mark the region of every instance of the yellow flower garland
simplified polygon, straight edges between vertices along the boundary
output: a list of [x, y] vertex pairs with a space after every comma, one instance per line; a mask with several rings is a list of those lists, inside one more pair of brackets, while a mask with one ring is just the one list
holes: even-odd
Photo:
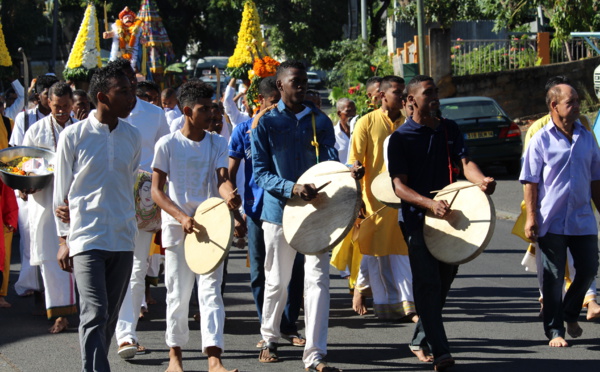
[[[96, 54], [97, 66], [93, 67], [101, 67], [101, 60], [99, 51], [100, 47], [98, 27], [98, 23], [95, 14], [95, 7], [91, 2], [86, 9], [85, 14], [67, 63], [67, 67], [70, 69], [74, 69], [79, 67], [83, 67], [84, 58], [89, 57], [89, 53], [93, 53]], [[86, 45], [89, 38], [95, 38], [95, 50], [86, 50]], [[89, 30], [90, 26], [90, 22], [92, 22], [93, 30]]]
[[0, 66], [4, 66], [7, 67], [12, 66], [12, 61], [6, 45], [1, 22], [0, 24]]
[[232, 68], [238, 68], [248, 64], [252, 65], [255, 57], [259, 57], [260, 54], [266, 54], [262, 47], [263, 39], [260, 27], [260, 22], [257, 9], [255, 3], [250, 0], [244, 4], [244, 8], [242, 16], [242, 20], [238, 36], [238, 42], [234, 51], [234, 54], [229, 59], [227, 67]]

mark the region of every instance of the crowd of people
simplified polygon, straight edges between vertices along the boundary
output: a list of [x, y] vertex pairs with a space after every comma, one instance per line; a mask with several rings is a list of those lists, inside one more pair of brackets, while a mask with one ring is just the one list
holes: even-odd
[[[326, 362], [329, 313], [329, 267], [333, 264], [348, 281], [351, 306], [360, 316], [369, 312], [366, 299], [371, 296], [375, 317], [416, 323], [410, 349], [418, 359], [440, 372], [455, 365], [442, 319], [442, 310], [459, 266], [439, 261], [428, 251], [423, 232], [425, 214], [447, 219], [453, 212], [448, 201], [433, 199], [432, 191], [456, 182], [459, 173], [490, 195], [497, 184], [471, 160], [458, 125], [440, 115], [437, 89], [433, 78], [421, 74], [406, 82], [399, 76], [371, 77], [366, 83], [371, 112], [357, 118], [355, 102], [346, 98], [338, 100], [335, 108], [339, 121], [334, 125], [320, 107], [321, 95], [307, 90], [307, 70], [301, 62], [285, 61], [279, 66], [276, 75], [262, 79], [258, 87], [258, 111], [248, 110], [232, 78], [220, 100], [211, 85], [194, 79], [176, 88], [162, 89], [153, 81], [139, 81], [128, 60], [117, 59], [93, 74], [88, 93], [50, 75], [38, 76], [28, 93], [16, 80], [3, 97], [0, 146], [33, 146], [56, 152], [54, 183], [41, 190], [12, 190], [0, 184], [0, 216], [4, 229], [4, 241], [0, 240], [0, 269], [3, 273], [0, 294], [0, 307], [12, 306], [6, 301], [12, 234], [18, 228], [22, 267], [14, 289], [19, 296], [34, 296], [52, 324], [48, 332], [60, 333], [69, 327], [68, 317], [78, 314], [83, 371], [109, 371], [108, 353], [112, 338], [116, 338], [118, 356], [127, 360], [148, 352], [136, 332], [138, 321], [153, 301], [148, 285], [156, 285], [163, 266], [166, 290], [166, 344], [169, 349], [169, 372], [184, 371], [182, 350], [189, 341], [189, 304], [196, 285], [203, 353], [207, 355], [209, 372], [237, 371], [223, 367], [225, 307], [222, 300], [227, 259], [209, 274], [194, 274], [186, 261], [184, 240], [199, 228], [193, 217], [199, 205], [212, 196], [220, 196], [235, 217], [234, 237], [247, 242], [250, 285], [261, 327], [257, 333], [258, 363], [277, 363], [281, 339], [305, 350], [301, 361], [307, 371], [335, 372], [342, 371]], [[520, 180], [524, 185], [525, 239], [538, 243], [540, 290], [544, 299], [543, 328], [553, 347], [569, 346], [564, 336], [579, 337], [582, 331], [576, 320], [585, 300], [589, 320], [600, 315], [593, 281], [598, 268], [597, 229], [590, 202], [600, 203], [600, 153], [592, 134], [580, 124], [577, 92], [564, 77], [548, 87], [546, 99], [550, 115], [526, 147]], [[285, 202], [296, 197], [309, 202], [319, 195], [315, 185], [296, 182], [305, 171], [322, 161], [338, 161], [348, 166], [350, 175], [360, 182], [362, 208], [347, 237], [330, 252], [306, 256], [293, 249], [283, 235], [282, 219]], [[385, 208], [371, 189], [372, 181], [383, 172], [390, 172], [390, 186], [402, 201], [401, 209]], [[568, 290], [562, 294], [567, 256], [573, 262]], [[306, 334], [299, 334], [297, 322], [303, 308]]]

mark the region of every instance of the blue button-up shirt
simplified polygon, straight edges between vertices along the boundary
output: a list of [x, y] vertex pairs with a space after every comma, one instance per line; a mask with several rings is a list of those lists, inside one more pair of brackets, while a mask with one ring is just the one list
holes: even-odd
[[532, 138], [523, 158], [523, 165], [519, 179], [523, 183], [529, 182], [538, 184], [537, 208], [538, 208], [537, 220], [539, 228], [539, 236], [543, 237], [548, 232], [561, 235], [597, 235], [598, 231], [594, 214], [590, 201], [591, 197], [591, 181], [600, 180], [600, 151], [592, 134], [588, 131], [577, 121], [574, 126], [573, 138], [571, 142], [558, 129], [551, 120], [546, 126], [538, 131]]
[[229, 144], [229, 156], [238, 159], [244, 159], [244, 173], [245, 177], [244, 192], [244, 209], [246, 214], [252, 218], [260, 219], [262, 211], [263, 189], [256, 184], [253, 173], [252, 164], [250, 136], [249, 132], [252, 126], [252, 118], [234, 127]]
[[294, 184], [304, 172], [317, 163], [316, 150], [312, 144], [313, 138], [313, 128], [312, 119], [314, 115], [316, 130], [316, 135], [319, 146], [319, 161], [333, 160], [338, 161], [338, 153], [335, 147], [335, 136], [332, 123], [328, 117], [309, 102], [303, 102], [310, 109], [310, 113], [298, 119], [294, 113], [287, 109], [282, 99], [275, 108], [267, 112], [259, 119], [258, 124], [251, 132], [251, 139], [252, 157], [254, 177], [257, 184], [265, 190], [261, 220], [281, 225], [282, 221], [283, 209], [287, 199], [291, 198]]

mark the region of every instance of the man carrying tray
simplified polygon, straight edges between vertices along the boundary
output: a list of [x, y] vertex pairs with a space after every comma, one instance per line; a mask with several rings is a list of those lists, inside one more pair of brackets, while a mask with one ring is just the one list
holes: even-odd
[[[208, 357], [209, 372], [227, 372], [221, 362], [221, 354], [224, 350], [223, 334], [225, 314], [221, 291], [223, 264], [210, 274], [200, 275], [193, 273], [186, 261], [184, 245], [185, 234], [192, 234], [196, 223], [192, 217], [200, 204], [211, 196], [221, 195], [238, 219], [241, 199], [231, 183], [228, 174], [228, 153], [227, 142], [223, 137], [206, 131], [213, 118], [211, 98], [213, 94], [213, 88], [200, 81], [191, 81], [181, 86], [178, 98], [183, 110], [185, 120], [183, 128], [161, 138], [156, 144], [153, 164], [152, 197], [162, 210], [162, 242], [165, 249], [165, 283], [167, 288], [166, 343], [170, 347], [168, 372], [183, 372], [181, 347], [188, 343], [189, 337], [188, 314], [190, 297], [196, 280], [198, 285], [203, 351]], [[168, 178], [168, 193], [163, 192]]]
[[[264, 363], [278, 362], [277, 344], [281, 336], [279, 326], [287, 298], [287, 287], [290, 281], [293, 263], [297, 253], [286, 241], [283, 235], [282, 223], [283, 209], [288, 198], [298, 197], [308, 201], [317, 197], [315, 184], [295, 184], [296, 180], [307, 170], [320, 161], [338, 160], [338, 154], [335, 148], [335, 136], [331, 120], [310, 102], [304, 100], [307, 83], [306, 68], [301, 62], [287, 61], [278, 66], [276, 83], [282, 98], [275, 108], [261, 113], [254, 121], [251, 136], [251, 145], [254, 176], [258, 185], [265, 190], [262, 215], [265, 244], [265, 288], [261, 332], [265, 343], [258, 360]], [[303, 358], [304, 365], [308, 371], [339, 372], [338, 368], [328, 366], [325, 362], [329, 311], [329, 253], [325, 252], [317, 255], [306, 255], [305, 260], [305, 302], [306, 342]], [[359, 165], [354, 165], [352, 173], [354, 178], [360, 177]]]

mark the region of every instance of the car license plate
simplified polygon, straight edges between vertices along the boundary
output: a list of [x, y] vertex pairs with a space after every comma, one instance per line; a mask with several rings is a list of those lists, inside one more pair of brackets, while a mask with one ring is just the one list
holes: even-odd
[[205, 75], [209, 75], [211, 74], [211, 70], [209, 69], [204, 69], [203, 71], [202, 69], [202, 74]]
[[484, 131], [480, 132], [476, 132], [466, 133], [465, 135], [465, 139], [469, 140], [470, 139], [475, 139], [490, 138], [494, 137], [494, 132], [492, 131]]

